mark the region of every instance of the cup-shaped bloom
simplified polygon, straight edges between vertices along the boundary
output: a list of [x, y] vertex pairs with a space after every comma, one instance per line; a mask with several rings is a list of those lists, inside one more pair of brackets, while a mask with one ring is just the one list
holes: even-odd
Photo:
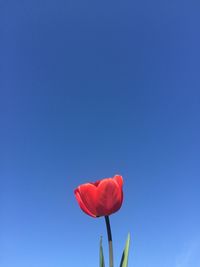
[[112, 178], [105, 178], [101, 180], [94, 182], [83, 184], [79, 186], [74, 190], [75, 196], [80, 207], [85, 213], [93, 217], [107, 216], [119, 210], [122, 204], [123, 200], [123, 189], [122, 191], [123, 183], [123, 179], [121, 175], [116, 175]]

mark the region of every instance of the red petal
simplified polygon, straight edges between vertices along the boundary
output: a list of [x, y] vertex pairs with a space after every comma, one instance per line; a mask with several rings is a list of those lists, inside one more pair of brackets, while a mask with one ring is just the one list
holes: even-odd
[[86, 184], [84, 184], [78, 187], [80, 195], [80, 197], [84, 205], [87, 209], [92, 214], [96, 217], [97, 216], [96, 207], [96, 199], [97, 187], [95, 185], [88, 183]]
[[94, 213], [93, 215], [87, 208], [84, 204], [81, 198], [80, 193], [78, 189], [77, 189], [74, 191], [75, 195], [75, 196], [80, 207], [85, 213], [93, 217], [96, 217]]
[[122, 176], [118, 175], [116, 175], [115, 174], [114, 179], [118, 184], [122, 189], [123, 184], [123, 180]]
[[96, 186], [97, 187], [101, 181], [102, 180], [97, 180], [99, 181], [92, 182], [90, 183]]
[[107, 178], [109, 179], [104, 179], [102, 180], [97, 188], [97, 214], [98, 216], [102, 216], [109, 215], [115, 212], [121, 207], [122, 203], [122, 191], [120, 187], [117, 182], [113, 179], [111, 178]]

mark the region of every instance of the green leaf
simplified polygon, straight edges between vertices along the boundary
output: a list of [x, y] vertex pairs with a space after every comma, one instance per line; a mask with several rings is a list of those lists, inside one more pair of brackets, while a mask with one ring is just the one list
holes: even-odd
[[102, 241], [102, 236], [100, 239], [100, 249], [99, 254], [100, 256], [99, 267], [105, 267], [105, 264], [103, 252]]
[[130, 233], [129, 233], [127, 238], [124, 250], [122, 256], [120, 264], [120, 267], [127, 267], [128, 265], [128, 257], [129, 253], [130, 241]]

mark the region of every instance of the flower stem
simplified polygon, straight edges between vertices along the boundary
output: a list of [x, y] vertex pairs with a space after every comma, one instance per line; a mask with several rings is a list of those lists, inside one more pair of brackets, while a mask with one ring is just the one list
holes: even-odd
[[112, 237], [111, 229], [110, 225], [109, 216], [105, 216], [105, 219], [107, 231], [108, 238], [109, 250], [109, 267], [113, 267], [114, 266], [113, 263], [113, 252]]

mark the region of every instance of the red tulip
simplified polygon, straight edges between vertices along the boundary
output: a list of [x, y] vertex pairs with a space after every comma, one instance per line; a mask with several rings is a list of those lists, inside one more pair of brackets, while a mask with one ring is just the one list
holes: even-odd
[[107, 216], [119, 210], [122, 204], [123, 198], [123, 193], [122, 189], [123, 185], [123, 179], [121, 175], [116, 175], [112, 178], [107, 178], [97, 181], [93, 183], [87, 183], [79, 186], [75, 189], [74, 193], [78, 203], [81, 209], [87, 214], [93, 217]]

